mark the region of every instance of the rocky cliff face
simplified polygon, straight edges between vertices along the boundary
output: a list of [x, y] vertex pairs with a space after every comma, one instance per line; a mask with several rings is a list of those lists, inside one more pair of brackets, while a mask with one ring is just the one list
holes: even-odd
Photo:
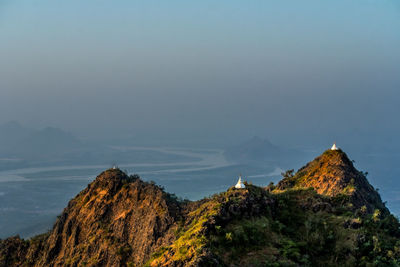
[[14, 266], [19, 266], [26, 262], [36, 266], [81, 266], [86, 265], [95, 266], [99, 265], [116, 266], [129, 264], [140, 265], [160, 246], [171, 243], [174, 239], [174, 230], [176, 220], [180, 211], [180, 204], [157, 186], [144, 182], [135, 176], [129, 177], [119, 170], [108, 170], [99, 175], [91, 184], [71, 201], [60, 216], [50, 232], [37, 241], [38, 245], [34, 246], [22, 241], [18, 245], [18, 239], [6, 241], [15, 243], [10, 249], [15, 251], [17, 262]]
[[369, 183], [364, 173], [359, 171], [354, 167], [353, 163], [342, 150], [328, 150], [303, 167], [292, 177], [287, 177], [278, 183], [277, 189], [284, 190], [291, 188], [313, 188], [319, 194], [333, 197], [344, 196], [348, 196], [351, 204], [356, 208], [360, 208], [365, 206], [368, 212], [372, 212], [376, 209], [384, 209], [386, 210], [378, 193]]
[[230, 188], [225, 192], [196, 202], [180, 201], [152, 183], [143, 182], [137, 175], [129, 176], [119, 170], [108, 170], [99, 175], [90, 185], [70, 201], [50, 232], [27, 240], [14, 237], [0, 241], [0, 266], [215, 266], [365, 266], [369, 264], [393, 265], [400, 264], [400, 225], [397, 219], [389, 213], [382, 203], [378, 194], [368, 182], [363, 174], [357, 171], [344, 153], [340, 151], [327, 151], [301, 169], [294, 176], [285, 178], [275, 187], [261, 188], [247, 183], [245, 189]]

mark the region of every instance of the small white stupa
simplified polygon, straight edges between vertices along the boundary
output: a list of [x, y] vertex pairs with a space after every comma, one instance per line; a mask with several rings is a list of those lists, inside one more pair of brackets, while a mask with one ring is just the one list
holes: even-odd
[[339, 150], [339, 149], [336, 145], [336, 141], [331, 148], [331, 150]]
[[241, 179], [241, 175], [239, 175], [239, 179], [236, 185], [235, 184], [235, 188], [240, 189], [246, 188], [245, 187], [245, 186], [242, 181]]

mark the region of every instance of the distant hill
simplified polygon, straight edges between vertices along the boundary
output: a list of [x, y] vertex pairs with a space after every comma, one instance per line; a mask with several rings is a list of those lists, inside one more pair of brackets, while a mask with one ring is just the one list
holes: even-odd
[[386, 208], [379, 195], [368, 182], [363, 174], [355, 169], [346, 155], [341, 151], [327, 151], [294, 174], [287, 173], [287, 177], [276, 186], [272, 185], [263, 188], [247, 184], [245, 190], [231, 187], [227, 191], [199, 201], [182, 201], [152, 183], [143, 182], [137, 175], [130, 176], [117, 169], [110, 169], [102, 173], [70, 202], [59, 217], [52, 230], [29, 240], [13, 237], [0, 241], [0, 266], [172, 266], [176, 267], [193, 266], [400, 266], [400, 223]]
[[23, 140], [33, 133], [33, 130], [22, 126], [22, 125], [15, 121], [11, 121], [4, 124], [0, 125], [0, 154], [5, 154], [3, 153], [10, 151], [8, 150], [12, 150], [13, 147], [17, 146], [20, 141]]
[[255, 163], [270, 162], [278, 164], [283, 167], [287, 165], [292, 166], [296, 163], [304, 158], [305, 155], [306, 154], [299, 150], [286, 148], [278, 146], [273, 144], [267, 139], [263, 139], [259, 137], [255, 136], [247, 141], [235, 146], [226, 149], [224, 154], [227, 159], [239, 163]]
[[65, 157], [65, 155], [84, 149], [82, 142], [76, 137], [71, 134], [66, 132], [59, 128], [49, 127], [39, 130], [34, 130], [23, 126], [16, 122], [9, 122], [0, 126], [0, 157], [8, 159], [17, 159], [20, 161], [10, 161], [4, 160], [0, 162], [0, 168], [9, 165], [13, 164], [17, 166], [22, 162], [27, 161], [33, 163], [38, 161], [53, 160]]
[[36, 157], [38, 156], [42, 158], [48, 157], [52, 157], [56, 155], [64, 154], [82, 148], [82, 143], [75, 136], [60, 129], [51, 127], [48, 127], [41, 130], [33, 132], [28, 136], [20, 141], [17, 146], [15, 146], [13, 151], [16, 155], [20, 155], [26, 157]]

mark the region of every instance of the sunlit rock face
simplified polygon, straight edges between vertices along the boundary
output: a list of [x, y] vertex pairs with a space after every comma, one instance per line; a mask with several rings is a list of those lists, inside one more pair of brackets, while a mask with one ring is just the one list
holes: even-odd
[[328, 150], [294, 174], [289, 171], [287, 176], [275, 186], [261, 187], [239, 181], [240, 189], [233, 186], [226, 191], [198, 201], [180, 200], [153, 183], [144, 182], [136, 175], [129, 176], [116, 167], [102, 173], [70, 202], [59, 217], [52, 230], [29, 240], [13, 237], [0, 241], [0, 266], [169, 266], [173, 267], [196, 266], [263, 266], [277, 263], [282, 266], [353, 266], [357, 263], [367, 266], [374, 263], [380, 266], [397, 266], [400, 258], [400, 223], [385, 207], [378, 194], [368, 182], [364, 174], [356, 170], [346, 154], [340, 150]]
[[290, 188], [313, 188], [319, 194], [334, 197], [341, 195], [349, 196], [355, 209], [366, 205], [368, 212], [373, 212], [375, 208], [386, 210], [378, 193], [369, 183], [365, 176], [365, 174], [359, 171], [354, 167], [353, 163], [342, 150], [337, 148], [326, 151], [321, 155], [298, 170], [294, 177], [286, 178], [278, 183], [277, 188], [282, 190]]
[[86, 263], [95, 266], [118, 266], [123, 262], [130, 262], [136, 265], [143, 264], [151, 253], [157, 248], [170, 243], [174, 238], [172, 226], [176, 221], [179, 206], [169, 195], [153, 184], [147, 183], [134, 176], [128, 176], [117, 168], [113, 168], [102, 173], [70, 202], [59, 217], [53, 228], [49, 233], [42, 236], [33, 245], [19, 249], [18, 256], [22, 261], [25, 256], [36, 266], [80, 266]]

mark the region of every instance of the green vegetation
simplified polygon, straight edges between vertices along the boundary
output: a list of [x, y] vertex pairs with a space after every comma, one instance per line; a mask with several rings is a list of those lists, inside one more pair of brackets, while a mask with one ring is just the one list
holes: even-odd
[[223, 226], [216, 226], [213, 234], [209, 236], [211, 250], [227, 264], [234, 264], [246, 266], [350, 266], [400, 266], [400, 226], [398, 221], [394, 216], [390, 215], [383, 217], [378, 210], [372, 214], [357, 217], [347, 208], [341, 206], [337, 207], [333, 206], [331, 210], [312, 210], [316, 207], [322, 207], [330, 199], [319, 196], [312, 190], [299, 190], [291, 190], [273, 195], [276, 205], [276, 212], [271, 216], [266, 211], [263, 215], [247, 219], [236, 219]]
[[175, 232], [177, 236], [175, 242], [171, 245], [167, 247], [162, 247], [150, 257], [151, 258], [145, 266], [158, 266], [165, 262], [169, 255], [172, 255], [172, 261], [181, 262], [187, 262], [199, 255], [206, 245], [208, 241], [204, 232], [205, 228], [205, 225], [212, 217], [217, 215], [220, 207], [219, 203], [215, 201], [209, 201], [200, 206], [199, 208], [189, 213], [190, 222], [189, 220], [185, 226], [182, 222], [176, 232]]
[[[215, 258], [219, 260], [219, 265], [234, 266], [392, 266], [400, 266], [400, 224], [394, 216], [383, 214], [378, 210], [371, 214], [366, 213], [365, 208], [361, 208], [355, 212], [339, 197], [335, 199], [317, 194], [313, 189], [289, 189], [283, 192], [271, 194], [265, 189], [247, 184], [247, 190], [238, 190], [232, 189], [214, 196], [189, 214], [190, 223], [180, 227], [177, 232], [177, 239], [171, 246], [162, 248], [153, 254], [147, 266], [158, 266], [171, 262], [189, 262], [206, 250], [212, 251]], [[259, 211], [251, 210], [254, 206]]]
[[[35, 237], [28, 241], [15, 237], [0, 242], [0, 266], [34, 266], [50, 259], [57, 264], [76, 266], [95, 266], [103, 264], [129, 266], [195, 266], [400, 266], [400, 223], [386, 208], [379, 195], [367, 181], [364, 174], [356, 170], [343, 151], [327, 151], [294, 174], [293, 169], [283, 173], [284, 179], [276, 185], [272, 184], [265, 188], [246, 183], [246, 189], [232, 188], [208, 198], [193, 202], [180, 199], [152, 183], [143, 182], [136, 176], [129, 176], [119, 170], [108, 170], [70, 202], [66, 210], [59, 218], [51, 233]], [[61, 243], [68, 252], [68, 257], [54, 258]], [[63, 245], [59, 236], [66, 238]]]

